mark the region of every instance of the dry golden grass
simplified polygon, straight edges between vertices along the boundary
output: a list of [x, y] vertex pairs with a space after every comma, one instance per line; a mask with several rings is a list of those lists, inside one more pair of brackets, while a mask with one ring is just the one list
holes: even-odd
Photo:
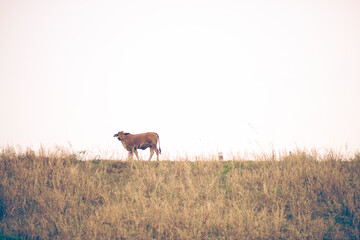
[[205, 161], [194, 161], [128, 162], [103, 160], [91, 161], [79, 161], [76, 156], [68, 153], [57, 153], [40, 150], [37, 154], [31, 150], [19, 153], [10, 148], [4, 148], [0, 154], [0, 238], [27, 239], [201, 239], [358, 239], [360, 232], [360, 158], [357, 154], [353, 159], [345, 161], [334, 154], [323, 157], [302, 151], [281, 157], [280, 161], [247, 161], [237, 160], [220, 162], [210, 158]]

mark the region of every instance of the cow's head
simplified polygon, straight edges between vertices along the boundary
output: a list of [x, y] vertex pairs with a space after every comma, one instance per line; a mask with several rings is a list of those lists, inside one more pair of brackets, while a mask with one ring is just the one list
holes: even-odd
[[119, 141], [123, 140], [125, 136], [129, 134], [130, 133], [125, 133], [122, 131], [119, 132], [112, 137], [117, 137]]

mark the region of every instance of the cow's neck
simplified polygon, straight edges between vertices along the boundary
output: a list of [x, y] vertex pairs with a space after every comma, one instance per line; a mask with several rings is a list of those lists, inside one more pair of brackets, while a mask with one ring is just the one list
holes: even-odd
[[126, 145], [126, 141], [127, 140], [124, 139], [120, 140], [124, 148], [128, 150], [127, 143]]

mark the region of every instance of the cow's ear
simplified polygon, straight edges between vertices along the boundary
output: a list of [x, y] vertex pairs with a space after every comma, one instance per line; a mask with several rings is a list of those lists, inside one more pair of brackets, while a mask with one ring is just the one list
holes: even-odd
[[124, 133], [124, 135], [129, 135], [129, 133]]

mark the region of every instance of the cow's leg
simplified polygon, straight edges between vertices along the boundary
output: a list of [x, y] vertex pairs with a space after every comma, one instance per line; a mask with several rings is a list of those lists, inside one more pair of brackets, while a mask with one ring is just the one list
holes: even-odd
[[133, 153], [134, 152], [130, 151], [128, 153], [128, 158], [129, 160], [133, 160]]
[[157, 161], [159, 161], [159, 151], [155, 146], [155, 151], [157, 155]]
[[154, 150], [151, 146], [150, 149], [150, 157], [148, 161], [150, 161], [154, 153]]
[[134, 151], [136, 156], [139, 162], [139, 159], [140, 161], [138, 154], [137, 150]]

